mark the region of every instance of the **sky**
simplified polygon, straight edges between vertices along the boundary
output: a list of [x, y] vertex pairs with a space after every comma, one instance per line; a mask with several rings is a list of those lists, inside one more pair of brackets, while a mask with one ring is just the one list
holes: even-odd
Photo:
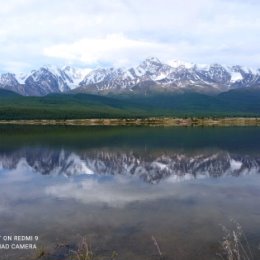
[[151, 56], [159, 58], [163, 62], [169, 63], [173, 60], [180, 60], [198, 63], [220, 63], [230, 65], [238, 64], [251, 67], [260, 68], [260, 1], [255, 0], [127, 0], [9, 0], [0, 2], [0, 71], [25, 72], [43, 65], [50, 64], [59, 66], [68, 65], [84, 68], [90, 68], [116, 66], [130, 67], [136, 65], [146, 58]]

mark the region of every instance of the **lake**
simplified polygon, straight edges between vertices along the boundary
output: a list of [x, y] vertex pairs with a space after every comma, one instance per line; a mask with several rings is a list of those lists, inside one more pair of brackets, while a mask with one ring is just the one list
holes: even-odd
[[[186, 127], [92, 127], [10, 126], [0, 126], [0, 238], [2, 245], [36, 244], [37, 249], [10, 249], [0, 248], [0, 259], [50, 259], [57, 260], [73, 258], [80, 242], [84, 237], [97, 259], [114, 259], [131, 260], [166, 259], [194, 260], [228, 259], [222, 244], [234, 234], [241, 234], [241, 251], [245, 250], [250, 259], [260, 259], [260, 128], [252, 127]], [[21, 241], [16, 236], [23, 236], [29, 241]]]

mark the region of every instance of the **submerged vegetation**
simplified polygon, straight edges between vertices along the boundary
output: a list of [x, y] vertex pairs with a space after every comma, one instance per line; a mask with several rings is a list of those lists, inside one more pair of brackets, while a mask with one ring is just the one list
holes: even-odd
[[221, 243], [222, 250], [223, 252], [216, 254], [223, 260], [253, 260], [254, 258], [247, 239], [244, 233], [240, 224], [233, 220], [231, 220], [232, 223], [234, 227], [231, 229], [229, 229], [224, 226], [222, 226], [222, 227], [224, 234], [223, 239]]
[[[235, 221], [236, 220], [231, 219], [232, 228], [228, 228], [222, 225], [222, 230], [224, 234], [221, 242], [220, 243], [220, 248], [216, 255], [219, 259], [224, 260], [255, 260], [248, 241], [244, 233], [240, 224]], [[119, 259], [119, 254], [115, 251], [113, 251], [106, 256], [95, 252], [92, 248], [86, 237], [81, 237], [79, 243], [76, 245], [70, 245], [62, 243], [57, 245], [53, 253], [49, 253], [42, 247], [37, 252], [35, 257], [33, 258], [34, 260], [39, 259], [43, 260], [59, 258], [65, 260], [115, 260]], [[160, 260], [172, 259], [163, 254], [157, 240], [154, 236], [151, 236], [151, 239], [156, 252], [156, 254], [150, 257], [151, 259]]]
[[95, 255], [88, 243], [86, 237], [82, 237], [82, 238], [76, 250], [70, 250], [69, 252], [69, 256], [71, 260], [94, 260], [103, 259], [103, 260], [107, 259], [112, 260], [116, 260], [118, 255], [114, 250], [111, 255], [112, 256], [107, 257], [103, 257], [101, 256]]

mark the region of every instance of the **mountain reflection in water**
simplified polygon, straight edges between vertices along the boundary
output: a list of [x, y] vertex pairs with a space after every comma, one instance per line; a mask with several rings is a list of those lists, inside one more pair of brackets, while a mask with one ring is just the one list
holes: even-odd
[[37, 173], [45, 175], [60, 175], [71, 176], [87, 174], [122, 176], [135, 176], [148, 183], [157, 183], [164, 179], [170, 178], [177, 181], [191, 179], [195, 179], [199, 177], [210, 177], [237, 176], [251, 174], [260, 172], [260, 156], [235, 153], [230, 153], [226, 151], [210, 151], [204, 150], [191, 153], [168, 151], [165, 152], [161, 151], [148, 151], [145, 153], [136, 151], [112, 150], [106, 149], [90, 150], [74, 152], [63, 150], [52, 150], [43, 148], [39, 149], [26, 148], [8, 154], [0, 153], [0, 164], [3, 169], [14, 169], [19, 167], [21, 161]]
[[[227, 225], [230, 217], [235, 218], [242, 226], [256, 259], [260, 257], [259, 245], [260, 239], [260, 138], [260, 129], [256, 128], [113, 128], [106, 127], [83, 128], [53, 128], [21, 127], [16, 128], [0, 127], [0, 229], [2, 234], [38, 235], [40, 244], [53, 249], [58, 242], [76, 243], [78, 235], [85, 236], [101, 253], [116, 250], [123, 260], [139, 259], [144, 260], [156, 259], [156, 251], [150, 237], [155, 236], [166, 259], [199, 260], [219, 259], [216, 253], [220, 252], [220, 242], [223, 236], [220, 224]], [[0, 259], [31, 259], [28, 251], [20, 251], [0, 252]], [[54, 260], [70, 258], [57, 256]]]

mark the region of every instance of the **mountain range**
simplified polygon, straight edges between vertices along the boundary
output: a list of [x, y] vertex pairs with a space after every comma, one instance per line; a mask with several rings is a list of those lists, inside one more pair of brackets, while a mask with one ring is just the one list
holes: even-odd
[[235, 89], [253, 87], [258, 87], [260, 84], [260, 69], [253, 69], [237, 65], [235, 66], [229, 66], [218, 64], [205, 65], [189, 63], [180, 61], [175, 61], [170, 64], [163, 63], [158, 59], [154, 57], [150, 57], [141, 62], [139, 65], [131, 68], [100, 68], [90, 71], [87, 69], [79, 69], [69, 66], [65, 66], [61, 68], [53, 66], [44, 66], [27, 74], [16, 74], [9, 72], [0, 75], [0, 88], [13, 91], [25, 96], [43, 96], [52, 93], [82, 93], [99, 94], [103, 95], [108, 94], [137, 94], [146, 95], [154, 92], [165, 93], [179, 93], [194, 92], [213, 95]]
[[15, 169], [25, 165], [31, 168], [35, 173], [39, 173], [43, 175], [64, 175], [68, 177], [77, 175], [92, 174], [107, 176], [118, 176], [122, 175], [138, 177], [144, 181], [153, 184], [157, 183], [165, 179], [170, 178], [175, 181], [206, 177], [240, 176], [251, 174], [259, 174], [260, 170], [260, 161], [258, 156], [249, 155], [233, 154], [226, 151], [204, 152], [199, 152], [192, 155], [181, 152], [175, 152], [148, 154], [133, 153], [133, 152], [93, 150], [77, 153], [61, 150], [54, 150], [39, 148], [35, 149], [31, 148], [21, 150], [6, 154], [0, 153], [0, 166], [4, 169]]

